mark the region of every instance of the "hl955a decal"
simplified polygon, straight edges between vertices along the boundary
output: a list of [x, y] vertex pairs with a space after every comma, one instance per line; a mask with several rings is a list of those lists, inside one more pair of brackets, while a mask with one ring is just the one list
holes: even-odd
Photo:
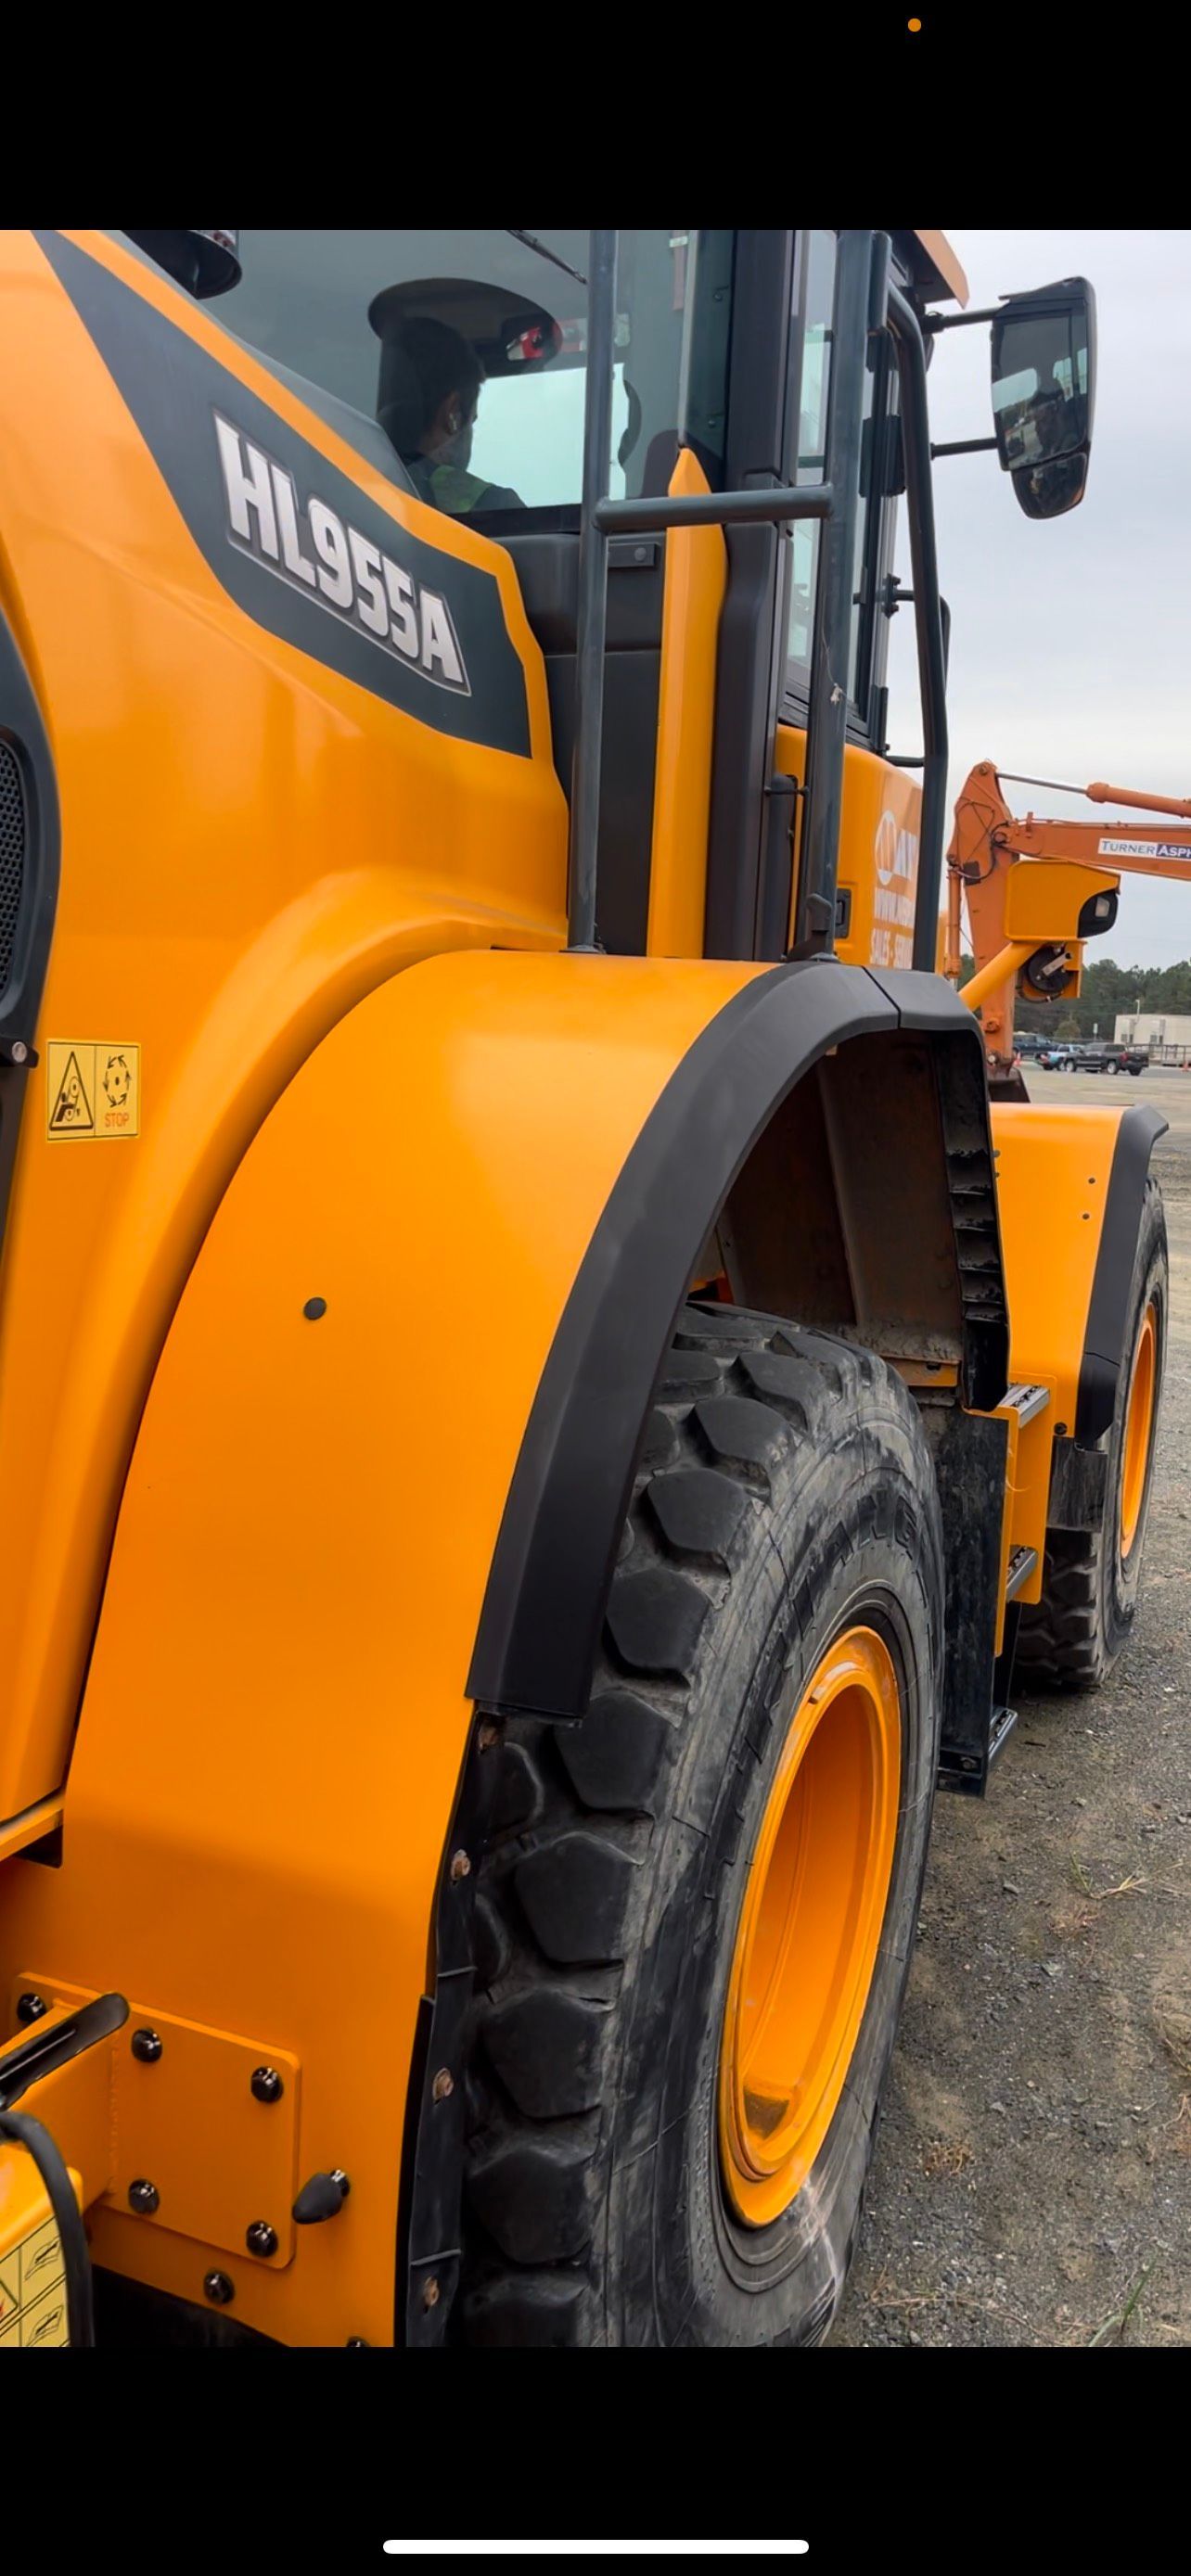
[[436, 684], [467, 695], [471, 693], [458, 639], [445, 598], [423, 584], [344, 519], [330, 504], [313, 493], [303, 505], [292, 474], [218, 412], [214, 417], [227, 503], [229, 540], [247, 551], [263, 566], [309, 594], [383, 650], [391, 652]]

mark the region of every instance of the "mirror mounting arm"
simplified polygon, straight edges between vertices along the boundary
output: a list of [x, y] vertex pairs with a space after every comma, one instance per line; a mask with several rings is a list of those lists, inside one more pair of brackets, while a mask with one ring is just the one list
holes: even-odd
[[930, 454], [932, 460], [951, 455], [964, 454], [996, 449], [998, 443], [995, 436], [940, 443], [931, 443]]
[[922, 318], [922, 328], [925, 335], [933, 335], [946, 330], [969, 327], [993, 321], [999, 318], [1003, 310], [1003, 304], [995, 307], [968, 311], [953, 315], [942, 315], [928, 314]]

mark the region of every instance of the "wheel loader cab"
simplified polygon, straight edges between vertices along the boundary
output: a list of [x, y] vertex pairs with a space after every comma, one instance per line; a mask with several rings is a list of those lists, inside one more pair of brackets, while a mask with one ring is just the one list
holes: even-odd
[[[240, 235], [241, 280], [218, 304], [218, 318], [304, 390], [383, 472], [508, 550], [546, 669], [556, 773], [569, 793], [572, 755], [580, 504], [583, 478], [587, 235], [582, 232], [288, 232]], [[605, 488], [618, 495], [665, 494], [684, 441], [713, 486], [724, 477], [735, 235], [654, 230], [620, 235], [612, 425]], [[659, 535], [614, 545], [609, 561], [600, 938], [611, 952], [642, 953], [646, 944], [663, 613], [664, 540]], [[471, 360], [460, 412], [474, 399], [474, 427], [465, 416], [440, 452], [429, 424]]]
[[[1006, 1735], [1018, 1617], [1048, 1678], [1089, 1687], [1125, 1641], [1136, 1610], [1165, 1335], [1166, 1262], [1149, 1114], [998, 1106], [995, 1145], [980, 1026], [936, 966], [948, 738], [925, 365], [965, 281], [940, 234], [657, 232], [6, 234], [0, 576], [0, 1452], [12, 1513], [0, 1575], [0, 2344], [89, 2339], [110, 2336], [303, 2344], [815, 2343], [829, 2330], [854, 2234], [914, 1936], [934, 1784], [979, 1795]], [[1090, 291], [1071, 281], [1033, 301], [1015, 356], [1071, 392], [1044, 459], [1005, 453], [1032, 517], [1062, 508], [1091, 433]], [[884, 668], [890, 615], [904, 601], [916, 624], [923, 752], [890, 753]], [[1045, 1222], [1047, 1300], [1031, 1293], [1031, 1246]], [[900, 510], [912, 579], [894, 577]]]
[[[241, 233], [238, 275], [211, 310], [389, 477], [504, 547], [514, 563], [530, 626], [545, 659], [556, 773], [571, 790], [587, 346], [587, 236], [584, 232]], [[659, 230], [619, 234], [610, 438], [601, 484], [612, 499], [665, 498], [678, 465], [712, 490], [824, 481], [836, 234]], [[796, 792], [809, 704], [820, 523], [808, 517], [786, 533], [757, 523], [703, 543], [714, 604], [708, 843], [695, 953], [779, 958], [789, 945]], [[609, 541], [598, 857], [600, 942], [612, 953], [638, 954], [663, 941], [670, 909], [662, 896], [650, 941], [651, 865], [657, 792], [667, 534], [643, 528]], [[853, 755], [886, 750], [886, 665], [900, 468], [898, 365], [887, 333], [866, 352], [848, 663], [848, 744]], [[851, 758], [837, 930], [840, 954], [857, 963], [908, 965], [917, 868], [917, 786], [913, 775]], [[908, 291], [946, 289], [916, 235], [897, 236], [892, 275]], [[460, 416], [453, 437], [441, 418], [450, 395]]]

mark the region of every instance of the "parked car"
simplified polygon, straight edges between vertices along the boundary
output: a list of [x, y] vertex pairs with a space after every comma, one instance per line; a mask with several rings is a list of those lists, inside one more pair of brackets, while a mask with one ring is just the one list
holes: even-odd
[[1039, 1052], [1035, 1060], [1042, 1069], [1049, 1071], [1074, 1071], [1082, 1053], [1078, 1041], [1054, 1041], [1045, 1045]]
[[1089, 1043], [1078, 1050], [1079, 1070], [1116, 1075], [1127, 1072], [1137, 1078], [1147, 1067], [1150, 1059], [1146, 1049], [1115, 1041], [1100, 1041]]
[[1029, 1061], [1040, 1056], [1050, 1043], [1043, 1034], [1034, 1031], [1020, 1032], [1014, 1031], [1013, 1046], [1015, 1056]]

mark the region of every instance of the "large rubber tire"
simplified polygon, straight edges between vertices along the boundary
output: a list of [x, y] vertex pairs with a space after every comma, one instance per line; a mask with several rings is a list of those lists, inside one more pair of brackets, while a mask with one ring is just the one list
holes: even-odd
[[1023, 1607], [1017, 1647], [1016, 1676], [1023, 1687], [1087, 1692], [1102, 1684], [1132, 1632], [1138, 1605], [1164, 1364], [1169, 1296], [1166, 1228], [1159, 1186], [1151, 1179], [1146, 1185], [1130, 1290], [1125, 1350], [1134, 1354], [1146, 1308], [1153, 1303], [1157, 1327], [1156, 1387], [1144, 1495], [1134, 1536], [1126, 1556], [1122, 1549], [1122, 1509], [1125, 1432], [1132, 1366], [1120, 1372], [1114, 1418], [1107, 1440], [1106, 1505], [1103, 1526], [1092, 1532], [1049, 1531], [1046, 1545], [1042, 1596], [1038, 1604]]
[[[938, 1764], [943, 1588], [940, 1512], [933, 1470], [912, 1397], [884, 1363], [847, 1344], [730, 1308], [687, 1308], [667, 1366], [625, 1530], [589, 1712], [579, 1726], [508, 1723], [496, 1831], [479, 1872], [480, 1993], [471, 2059], [466, 2197], [464, 2333], [476, 2342], [518, 2345], [759, 2345], [821, 2341], [836, 2308], [850, 2256], [913, 1943]], [[879, 1949], [844, 2091], [814, 2167], [784, 2216], [761, 2228], [738, 2223], [722, 2183], [717, 2136], [717, 2078], [725, 1999], [749, 1858], [793, 1710], [832, 1639], [864, 1620], [887, 1641], [899, 1680], [902, 1744], [896, 1839]]]

